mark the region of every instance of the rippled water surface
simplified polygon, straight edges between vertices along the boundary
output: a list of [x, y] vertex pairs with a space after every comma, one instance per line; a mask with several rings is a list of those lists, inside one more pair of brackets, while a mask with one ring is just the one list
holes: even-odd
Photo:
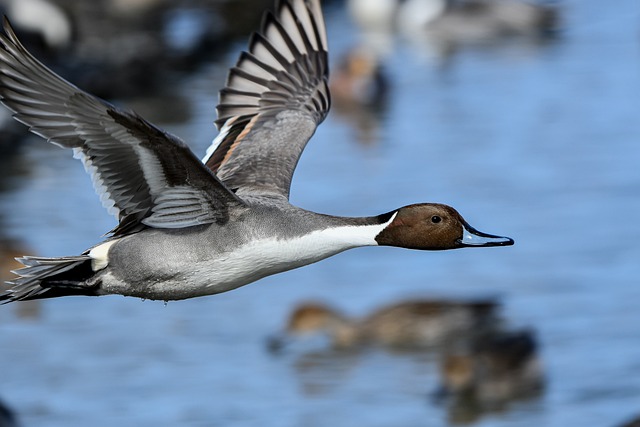
[[[429, 354], [395, 354], [377, 350], [359, 354], [286, 353], [274, 356], [265, 350], [265, 338], [279, 329], [296, 302], [318, 298], [358, 315], [405, 297], [499, 295], [510, 324], [533, 327], [538, 333], [548, 386], [539, 398], [512, 404], [502, 411], [481, 416], [473, 426], [614, 426], [640, 412], [640, 280], [640, 143], [640, 11], [636, 0], [562, 2], [565, 30], [558, 40], [541, 46], [512, 45], [461, 51], [440, 63], [424, 47], [398, 41], [384, 64], [392, 82], [388, 106], [370, 125], [333, 111], [305, 150], [294, 179], [292, 202], [310, 210], [343, 215], [370, 215], [418, 201], [437, 201], [453, 205], [479, 230], [514, 237], [515, 247], [433, 253], [387, 248], [360, 248], [304, 268], [272, 277], [229, 293], [171, 304], [118, 297], [57, 299], [41, 303], [39, 314], [24, 318], [16, 304], [0, 307], [0, 396], [18, 412], [25, 427], [115, 426], [448, 426], [447, 411], [430, 397], [437, 384], [435, 359]], [[95, 243], [116, 223], [102, 208], [81, 165], [59, 148], [33, 139], [16, 160], [19, 172], [0, 196], [0, 233], [16, 240], [31, 253], [49, 256], [76, 254]], [[200, 155], [214, 136], [214, 106], [227, 69], [244, 44], [239, 44], [219, 63], [209, 65], [177, 87], [193, 115], [185, 124], [158, 123], [187, 140]], [[345, 10], [336, 4], [326, 10], [333, 62], [358, 39]]]

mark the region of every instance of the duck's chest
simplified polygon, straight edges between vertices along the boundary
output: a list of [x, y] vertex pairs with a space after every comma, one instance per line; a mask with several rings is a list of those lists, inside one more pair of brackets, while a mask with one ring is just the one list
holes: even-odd
[[198, 267], [202, 270], [197, 274], [200, 280], [216, 293], [223, 292], [254, 281], [267, 276], [296, 268], [316, 262], [348, 249], [360, 246], [376, 244], [372, 238], [360, 236], [348, 226], [328, 229], [316, 230], [302, 235], [285, 237], [281, 236], [272, 236], [248, 241], [233, 250], [219, 253], [214, 257], [200, 261]]
[[198, 265], [200, 271], [197, 275], [199, 280], [216, 293], [226, 291], [270, 275], [296, 268], [313, 263], [348, 249], [348, 247], [335, 241], [320, 240], [316, 234], [302, 237], [290, 238], [268, 238], [248, 242], [236, 248], [232, 251], [220, 253], [214, 257], [201, 261]]

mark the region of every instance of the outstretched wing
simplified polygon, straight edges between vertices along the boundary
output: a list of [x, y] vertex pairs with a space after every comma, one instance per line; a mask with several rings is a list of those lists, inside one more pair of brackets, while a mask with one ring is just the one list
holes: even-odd
[[241, 196], [246, 194], [288, 197], [292, 176], [304, 147], [330, 109], [330, 96], [328, 86], [328, 64], [326, 32], [319, 0], [287, 0], [278, 2], [275, 13], [267, 12], [260, 31], [251, 37], [248, 52], [242, 53], [235, 67], [230, 70], [226, 87], [221, 91], [216, 124], [220, 131], [203, 160], [225, 185]]
[[4, 34], [0, 34], [0, 100], [15, 113], [15, 118], [29, 127], [31, 131], [59, 146], [73, 149], [74, 155], [82, 160], [87, 171], [91, 174], [95, 188], [106, 208], [120, 219], [120, 223], [113, 234], [124, 234], [139, 228], [140, 224], [160, 228], [179, 228], [214, 222], [225, 222], [228, 206], [242, 203], [201, 162], [180, 139], [162, 131], [135, 114], [121, 111], [106, 102], [83, 91], [63, 79], [34, 58], [19, 41], [5, 17]]

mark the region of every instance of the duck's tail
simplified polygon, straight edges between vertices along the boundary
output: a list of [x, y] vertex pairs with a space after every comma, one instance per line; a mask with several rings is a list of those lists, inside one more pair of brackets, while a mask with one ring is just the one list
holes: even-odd
[[18, 276], [13, 280], [6, 282], [11, 288], [0, 294], [0, 304], [5, 304], [10, 302], [31, 300], [73, 295], [96, 295], [97, 285], [87, 285], [87, 280], [95, 274], [91, 265], [91, 258], [87, 255], [51, 258], [25, 256], [16, 259], [25, 266], [12, 272]]

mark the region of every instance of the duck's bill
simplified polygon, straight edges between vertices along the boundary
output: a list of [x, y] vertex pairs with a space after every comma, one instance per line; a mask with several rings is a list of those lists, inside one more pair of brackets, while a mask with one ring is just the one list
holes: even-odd
[[478, 231], [465, 222], [463, 225], [463, 237], [458, 241], [461, 247], [476, 247], [499, 246], [509, 246], [514, 244], [514, 240], [508, 237], [492, 235]]

